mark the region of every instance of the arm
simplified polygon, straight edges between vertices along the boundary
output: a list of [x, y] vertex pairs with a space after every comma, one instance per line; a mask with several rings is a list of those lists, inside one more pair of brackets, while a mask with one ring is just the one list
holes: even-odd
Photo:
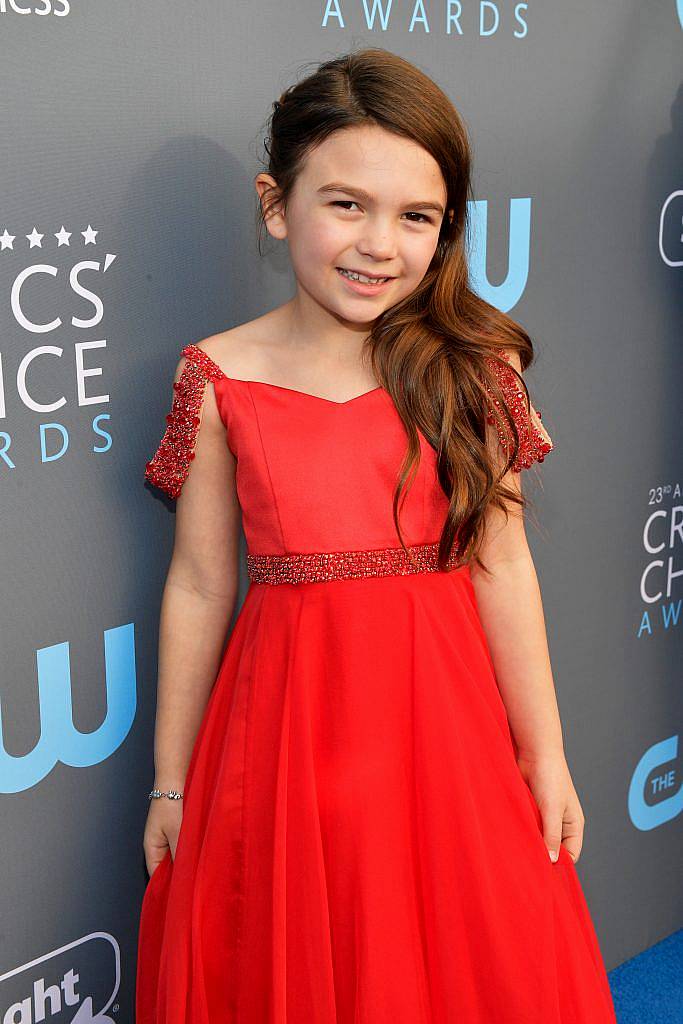
[[[552, 857], [562, 841], [575, 862], [580, 854], [584, 821], [582, 810], [566, 764], [561, 723], [552, 674], [540, 588], [526, 535], [524, 519], [518, 506], [508, 503], [508, 521], [501, 510], [493, 509], [488, 514], [481, 556], [493, 575], [488, 576], [476, 565], [472, 566], [471, 575], [481, 619], [494, 665], [497, 683], [505, 705], [521, 772], [532, 790], [543, 819], [545, 840]], [[487, 424], [487, 439], [500, 469], [504, 467], [504, 455], [495, 429]], [[509, 470], [502, 481], [521, 495], [521, 472]], [[519, 371], [521, 367], [517, 353], [510, 353], [510, 361]]]
[[[183, 789], [192, 750], [217, 673], [237, 595], [239, 567], [239, 541], [241, 518], [235, 483], [236, 461], [227, 445], [225, 427], [220, 418], [212, 383], [206, 383], [191, 468], [177, 498], [174, 546], [163, 594], [160, 614], [157, 707], [154, 743], [155, 789]], [[173, 857], [180, 825], [182, 801], [152, 800], [144, 844], [148, 870], [152, 873], [170, 845]], [[178, 382], [186, 363], [184, 357], [178, 364], [174, 380]]]
[[[471, 574], [480, 614], [495, 667], [497, 679], [519, 755], [530, 758], [563, 754], [563, 737], [552, 674], [541, 595], [535, 567], [528, 545], [523, 518], [518, 508], [510, 505], [507, 525], [502, 510], [492, 510], [488, 515], [481, 557], [493, 574], [489, 577], [477, 566], [473, 566]], [[521, 494], [521, 474], [510, 471], [503, 481]]]

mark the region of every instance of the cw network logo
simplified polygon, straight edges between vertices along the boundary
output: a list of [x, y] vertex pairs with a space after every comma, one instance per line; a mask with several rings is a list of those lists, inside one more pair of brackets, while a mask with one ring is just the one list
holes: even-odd
[[52, 14], [58, 17], [66, 17], [70, 12], [70, 4], [69, 0], [41, 0], [33, 7], [20, 4], [17, 0], [0, 0], [0, 14], [13, 12], [22, 15], [48, 15]]
[[531, 210], [531, 197], [511, 198], [509, 206], [509, 218], [508, 265], [506, 278], [498, 285], [491, 284], [487, 276], [488, 201], [484, 200], [468, 202], [468, 216], [470, 227], [470, 236], [467, 241], [470, 283], [479, 296], [503, 312], [509, 312], [521, 298], [528, 282], [530, 259]]
[[[671, 193], [666, 199], [662, 207], [660, 218], [658, 240], [659, 250], [661, 258], [666, 265], [673, 267], [683, 266], [683, 250], [681, 246], [681, 224], [683, 220], [683, 190], [679, 189]], [[683, 0], [679, 1], [683, 10]]]
[[683, 810], [683, 787], [677, 764], [679, 735], [673, 735], [655, 744], [644, 753], [634, 771], [629, 789], [628, 800], [628, 810], [633, 826], [643, 831], [654, 829], [678, 816]]
[[120, 950], [116, 938], [105, 932], [94, 932], [0, 976], [0, 1021], [4, 1024], [30, 1024], [52, 1020], [61, 1024], [115, 1024], [114, 1019], [106, 1013], [110, 1008], [115, 1014], [120, 1007], [114, 1002], [120, 986]]
[[0, 702], [0, 792], [5, 794], [21, 792], [35, 785], [45, 777], [58, 762], [74, 767], [86, 767], [104, 761], [122, 744], [130, 729], [136, 713], [136, 673], [133, 622], [104, 631], [104, 644], [107, 709], [105, 719], [95, 731], [88, 733], [77, 732], [73, 724], [71, 678], [68, 641], [37, 651], [37, 667], [40, 720], [40, 737], [34, 748], [26, 754], [18, 756], [8, 754], [1, 739], [8, 734], [2, 719], [2, 708]]

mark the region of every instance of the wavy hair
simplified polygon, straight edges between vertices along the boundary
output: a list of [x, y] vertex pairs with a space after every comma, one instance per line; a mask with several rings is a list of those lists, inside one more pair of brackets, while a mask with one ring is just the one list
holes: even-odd
[[[439, 568], [443, 571], [472, 560], [489, 572], [480, 556], [487, 513], [492, 507], [503, 511], [507, 520], [509, 505], [528, 506], [527, 498], [501, 481], [517, 456], [520, 441], [512, 415], [490, 360], [503, 362], [516, 373], [528, 402], [529, 396], [525, 381], [503, 355], [516, 350], [523, 372], [535, 358], [530, 337], [519, 324], [474, 293], [470, 286], [466, 256], [468, 201], [471, 197], [471, 150], [465, 125], [452, 102], [430, 77], [402, 57], [381, 48], [366, 48], [320, 63], [312, 74], [286, 89], [273, 104], [264, 145], [268, 158], [265, 169], [278, 183], [264, 193], [258, 211], [261, 229], [274, 202], [286, 211], [287, 201], [309, 152], [338, 130], [373, 125], [420, 144], [439, 164], [448, 196], [433, 260], [416, 290], [376, 318], [367, 341], [372, 369], [378, 381], [390, 394], [407, 433], [408, 445], [393, 498], [393, 517], [401, 545], [409, 556], [400, 525], [400, 508], [417, 471], [420, 455], [418, 429], [435, 451], [438, 480], [450, 503], [439, 541]], [[498, 427], [506, 431], [511, 443], [503, 465], [487, 441], [486, 414], [493, 413]], [[498, 402], [491, 406], [487, 400], [487, 389]]]

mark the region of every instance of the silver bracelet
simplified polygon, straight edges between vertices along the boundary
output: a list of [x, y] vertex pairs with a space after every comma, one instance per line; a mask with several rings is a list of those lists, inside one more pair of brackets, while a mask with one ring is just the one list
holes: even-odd
[[183, 794], [175, 790], [169, 790], [167, 793], [158, 789], [153, 789], [148, 796], [149, 799], [157, 799], [165, 796], [166, 797], [173, 800], [177, 800], [182, 799]]

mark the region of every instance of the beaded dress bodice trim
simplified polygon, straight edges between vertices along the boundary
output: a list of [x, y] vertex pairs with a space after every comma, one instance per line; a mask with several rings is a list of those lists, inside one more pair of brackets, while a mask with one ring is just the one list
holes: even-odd
[[166, 417], [167, 426], [158, 448], [152, 459], [146, 463], [145, 476], [153, 485], [163, 490], [174, 499], [178, 497], [189, 472], [191, 462], [195, 456], [194, 451], [199, 428], [206, 385], [210, 381], [214, 382], [225, 377], [224, 371], [201, 349], [190, 343], [180, 353], [187, 359], [178, 380], [173, 383], [174, 394], [171, 411]]
[[[332, 550], [270, 554], [248, 551], [246, 568], [253, 583], [295, 583], [370, 576], [437, 571], [438, 541], [428, 543], [409, 546], [410, 559], [401, 546], [344, 550]], [[186, 361], [178, 380], [173, 383], [174, 394], [170, 413], [166, 417], [166, 427], [158, 448], [145, 467], [145, 478], [175, 499], [180, 495], [194, 458], [207, 383], [239, 379], [228, 377], [204, 350], [192, 343], [181, 349]], [[501, 445], [509, 457], [514, 447], [514, 436], [503, 405], [507, 408], [517, 431], [519, 447], [511, 469], [517, 472], [543, 460], [554, 445], [541, 421], [541, 413], [530, 404], [514, 368], [510, 366], [506, 353], [501, 352], [504, 361], [493, 358], [487, 360], [500, 387], [502, 401], [487, 384], [488, 423], [495, 425]], [[274, 394], [292, 394], [292, 401], [303, 396], [313, 400], [317, 396], [256, 381], [240, 381], [247, 386], [257, 384]], [[316, 406], [325, 408], [325, 417], [350, 405], [320, 399]], [[449, 567], [453, 566], [457, 557], [457, 543], [449, 560]]]
[[[339, 579], [355, 579], [373, 576], [402, 575], [439, 571], [438, 558], [439, 542], [408, 547], [409, 557], [401, 546], [384, 548], [320, 552], [292, 553], [284, 556], [247, 554], [247, 571], [252, 582], [273, 584], [286, 583], [322, 582]], [[457, 563], [458, 546], [456, 542], [453, 546], [447, 566], [452, 569]]]
[[[526, 393], [520, 385], [518, 376], [512, 366], [502, 366], [494, 360], [489, 358], [486, 363], [493, 366], [507, 406], [515, 424], [519, 438], [519, 450], [511, 468], [515, 472], [531, 467], [535, 461], [542, 462], [554, 446], [553, 442], [541, 421], [542, 413], [527, 401]], [[487, 416], [487, 422], [496, 426], [498, 437], [504, 450], [509, 456], [513, 449], [514, 440], [502, 409], [500, 400], [493, 397], [491, 388], [486, 385], [486, 390], [492, 397], [488, 400], [489, 412]], [[501, 352], [502, 358], [509, 362], [509, 358], [505, 352]]]

